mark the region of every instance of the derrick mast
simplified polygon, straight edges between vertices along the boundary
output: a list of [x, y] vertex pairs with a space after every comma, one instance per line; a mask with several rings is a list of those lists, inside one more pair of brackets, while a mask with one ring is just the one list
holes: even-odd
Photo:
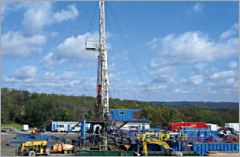
[[97, 117], [99, 117], [102, 115], [103, 120], [105, 120], [109, 115], [109, 102], [108, 91], [109, 85], [108, 81], [107, 68], [107, 53], [105, 35], [105, 18], [104, 1], [100, 1], [99, 3], [99, 7], [100, 13], [99, 11], [100, 19], [100, 23], [99, 38], [99, 42], [93, 41], [86, 42], [86, 49], [89, 50], [95, 50], [99, 51], [98, 60], [97, 80], [97, 97], [96, 106]]

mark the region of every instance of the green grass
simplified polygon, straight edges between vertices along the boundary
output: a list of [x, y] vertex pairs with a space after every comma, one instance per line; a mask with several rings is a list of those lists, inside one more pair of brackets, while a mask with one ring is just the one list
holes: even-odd
[[[17, 129], [18, 130], [22, 130], [22, 125], [20, 124], [1, 124], [1, 127], [13, 127]], [[29, 127], [30, 132], [32, 129], [33, 131], [33, 127]]]

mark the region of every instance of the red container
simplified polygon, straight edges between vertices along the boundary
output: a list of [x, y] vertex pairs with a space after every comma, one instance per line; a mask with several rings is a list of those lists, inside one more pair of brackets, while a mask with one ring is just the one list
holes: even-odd
[[171, 130], [173, 132], [175, 130], [179, 130], [183, 127], [187, 127], [198, 128], [207, 128], [205, 127], [206, 123], [198, 122], [179, 122], [177, 123], [169, 123], [168, 126], [168, 130]]

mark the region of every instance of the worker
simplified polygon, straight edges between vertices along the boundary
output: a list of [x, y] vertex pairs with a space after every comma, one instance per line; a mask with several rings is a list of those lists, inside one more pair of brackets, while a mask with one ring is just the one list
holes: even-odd
[[96, 134], [100, 134], [100, 129], [98, 125], [96, 128]]

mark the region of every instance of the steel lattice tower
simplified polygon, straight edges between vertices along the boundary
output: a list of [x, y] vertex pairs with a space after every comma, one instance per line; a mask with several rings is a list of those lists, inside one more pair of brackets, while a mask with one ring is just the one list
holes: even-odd
[[[98, 66], [97, 83], [97, 87], [98, 99], [96, 103], [96, 106], [101, 108], [102, 114], [102, 118], [105, 119], [106, 119], [107, 116], [109, 116], [109, 99], [108, 95], [109, 87], [107, 71], [107, 52], [105, 36], [105, 16], [104, 1], [100, 1], [99, 3], [100, 15], [100, 23], [99, 38], [99, 42], [92, 41], [86, 42], [86, 49], [89, 50], [95, 50], [99, 51], [98, 60]], [[98, 111], [96, 112], [99, 114], [100, 114]]]

